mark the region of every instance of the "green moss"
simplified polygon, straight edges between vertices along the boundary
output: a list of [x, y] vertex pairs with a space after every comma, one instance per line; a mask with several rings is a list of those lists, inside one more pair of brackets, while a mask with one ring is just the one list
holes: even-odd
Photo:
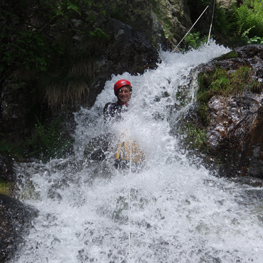
[[258, 90], [252, 77], [253, 70], [249, 67], [243, 66], [238, 69], [234, 71], [228, 71], [224, 69], [218, 68], [212, 72], [200, 73], [198, 76], [198, 80], [199, 88], [197, 96], [197, 100], [202, 103], [207, 102], [212, 96], [217, 95], [228, 96], [242, 93], [245, 89], [249, 89], [252, 83], [253, 83], [254, 90]]
[[231, 51], [227, 53], [222, 55], [222, 56], [219, 57], [214, 59], [214, 61], [220, 61], [233, 58], [237, 58], [238, 56], [238, 55], [235, 51]]
[[172, 31], [173, 33], [173, 25], [172, 25], [170, 20], [167, 18], [166, 14], [164, 14], [161, 7], [161, 3], [155, 0], [151, 0], [151, 4], [154, 12], [158, 18], [159, 22], [160, 22], [164, 32], [165, 37], [169, 40], [173, 39], [174, 37]]
[[189, 149], [193, 150], [197, 150], [201, 152], [206, 152], [207, 150], [206, 130], [198, 127], [193, 123], [192, 122], [188, 122], [184, 127], [182, 132], [186, 135], [185, 136], [183, 139], [183, 144]]
[[210, 121], [209, 117], [208, 116], [208, 107], [206, 103], [199, 103], [199, 108], [198, 106], [197, 112], [203, 125], [205, 126], [203, 127], [207, 127]]
[[233, 95], [240, 94], [246, 90], [256, 93], [261, 93], [263, 85], [258, 82], [253, 80], [253, 69], [247, 66], [242, 66], [236, 70], [228, 71], [222, 68], [218, 68], [214, 71], [210, 72], [200, 73], [198, 76], [198, 82], [199, 88], [197, 94], [197, 99], [199, 106], [198, 113], [202, 121], [203, 125], [208, 125], [209, 121], [207, 111], [208, 110], [207, 103], [213, 96], [217, 95], [228, 96]]
[[9, 195], [11, 187], [12, 187], [12, 183], [8, 182], [6, 182], [0, 179], [0, 194]]
[[263, 90], [263, 84], [257, 81], [252, 81], [250, 86], [251, 92], [255, 93], [259, 93], [258, 94], [262, 92]]

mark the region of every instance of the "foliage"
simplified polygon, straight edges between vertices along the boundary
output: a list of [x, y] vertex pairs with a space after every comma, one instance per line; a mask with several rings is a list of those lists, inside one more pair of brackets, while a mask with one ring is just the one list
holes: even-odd
[[[24, 87], [21, 93], [25, 97], [27, 108], [25, 119], [27, 123], [27, 128], [30, 130], [34, 124], [33, 116], [37, 115], [39, 119], [48, 117], [55, 108], [68, 103], [74, 103], [75, 106], [80, 99], [89, 94], [89, 85], [94, 78], [94, 73], [97, 69], [94, 62], [96, 58], [102, 54], [109, 40], [109, 36], [104, 31], [96, 21], [106, 15], [101, 4], [94, 0], [62, 0], [64, 1], [34, 0], [3, 0], [0, 4], [0, 23], [1, 27], [0, 38], [0, 59], [1, 88], [4, 82], [6, 90], [10, 88], [9, 83], [24, 83]], [[14, 151], [13, 146], [2, 143], [11, 151]]]
[[263, 5], [261, 0], [244, 0], [242, 5], [239, 7], [235, 7], [234, 9], [234, 13], [238, 35], [242, 37], [247, 37], [251, 38], [255, 36], [263, 37]]
[[[108, 38], [107, 34], [100, 28], [94, 27], [95, 15], [98, 13], [102, 14], [102, 6], [93, 0], [73, 0], [55, 1], [41, 0], [37, 2], [28, 0], [28, 1], [19, 0], [16, 4], [3, 1], [0, 5], [0, 21], [1, 26], [0, 41], [0, 53], [1, 57], [0, 66], [0, 72], [10, 69], [23, 68], [32, 70], [47, 71], [53, 61], [54, 57], [58, 57], [63, 56], [66, 52], [67, 41], [72, 41], [74, 35], [79, 35], [79, 37], [84, 34], [78, 28], [71, 25], [73, 20], [78, 19], [85, 22], [92, 38]], [[61, 36], [68, 35], [68, 40]]]
[[214, 39], [224, 45], [233, 47], [248, 44], [261, 44], [263, 35], [263, 4], [262, 0], [243, 0], [241, 4], [233, 4], [232, 7], [225, 8], [222, 3], [216, 3], [214, 13], [213, 21], [211, 21], [213, 1], [199, 0], [201, 1], [189, 0], [192, 21], [195, 21], [207, 5], [210, 5], [208, 9], [195, 27], [197, 31], [201, 32], [201, 36], [207, 36], [208, 34], [210, 23], [206, 23], [208, 21], [212, 22], [212, 34], [214, 35]]
[[247, 43], [250, 44], [263, 44], [263, 37], [253, 36], [255, 37], [249, 38], [248, 37]]
[[[75, 104], [89, 94], [89, 85], [94, 78], [94, 73], [97, 69], [94, 62], [103, 52], [109, 40], [107, 33], [100, 27], [106, 14], [101, 3], [94, 0], [65, 0], [61, 1], [39, 0], [3, 0], [0, 4], [0, 23], [1, 27], [0, 38], [0, 59], [1, 88], [4, 82], [6, 89], [10, 89], [14, 86], [24, 83], [19, 91], [27, 106], [25, 120], [28, 134], [33, 133], [28, 139], [21, 138], [15, 142], [10, 142], [8, 134], [1, 135], [0, 150], [3, 154], [8, 154], [20, 159], [26, 156], [46, 160], [64, 155], [72, 143], [71, 139], [66, 139], [61, 130], [60, 121], [53, 121], [49, 125], [41, 121], [52, 116], [52, 111], [60, 105]], [[31, 116], [37, 116], [37, 124], [35, 127], [35, 119]]]
[[201, 129], [197, 127], [190, 123], [188, 123], [186, 127], [186, 141], [188, 141], [188, 145], [190, 145], [190, 147], [194, 149], [198, 148], [200, 150], [206, 150], [207, 146], [206, 139], [206, 133], [205, 129]]
[[32, 132], [32, 136], [28, 137], [24, 142], [10, 142], [1, 134], [2, 138], [0, 141], [0, 152], [5, 155], [10, 155], [19, 160], [23, 160], [26, 158], [32, 158], [41, 160], [45, 162], [53, 158], [60, 158], [65, 156], [70, 153], [73, 142], [73, 139], [68, 137], [62, 132], [61, 121], [58, 117], [49, 124], [43, 125], [37, 118], [37, 122]]
[[260, 0], [244, 0], [242, 4], [238, 6], [234, 5], [233, 8], [228, 11], [225, 19], [228, 26], [227, 30], [224, 32], [223, 37], [228, 41], [233, 43], [237, 46], [248, 44], [259, 44], [263, 43], [262, 38], [263, 40], [263, 2]]
[[14, 152], [15, 146], [13, 143], [8, 142], [3, 139], [4, 138], [4, 134], [0, 134], [0, 135], [2, 138], [0, 141], [0, 152], [6, 155], [8, 155]]
[[207, 153], [208, 149], [207, 142], [206, 134], [206, 130], [205, 127], [199, 127], [195, 120], [188, 120], [187, 122], [183, 121], [181, 121], [177, 127], [176, 132], [177, 135], [180, 135], [180, 141], [182, 145], [182, 147], [187, 149], [191, 152], [199, 155], [200, 154]]
[[205, 36], [201, 36], [201, 33], [199, 32], [195, 32], [197, 33], [190, 33], [186, 36], [184, 40], [183, 45], [184, 50], [195, 49], [197, 49], [205, 43], [206, 43], [207, 39], [207, 37]]
[[34, 158], [40, 159], [43, 161], [47, 161], [52, 158], [60, 158], [66, 155], [67, 151], [74, 141], [71, 139], [65, 138], [64, 134], [61, 131], [61, 123], [60, 119], [55, 119], [46, 127], [38, 120], [33, 134], [31, 139], [28, 139], [26, 144], [29, 157]]
[[91, 30], [89, 34], [90, 36], [91, 37], [92, 37], [96, 39], [98, 39], [102, 41], [105, 40], [109, 40], [109, 35], [104, 32], [101, 28], [95, 28], [92, 32]]
[[253, 83], [252, 76], [252, 69], [246, 66], [243, 66], [233, 71], [227, 71], [224, 69], [218, 68], [213, 72], [199, 74], [198, 78], [199, 88], [197, 96], [198, 101], [206, 103], [212, 96], [217, 95], [229, 96], [230, 95], [242, 93], [245, 89], [250, 91]]
[[229, 11], [225, 8], [221, 6], [223, 5], [219, 2], [220, 3], [216, 3], [213, 21], [211, 21], [213, 28], [212, 27], [212, 32], [221, 32], [219, 33], [225, 36], [231, 31], [232, 25], [230, 22], [230, 18], [232, 15], [231, 11]]

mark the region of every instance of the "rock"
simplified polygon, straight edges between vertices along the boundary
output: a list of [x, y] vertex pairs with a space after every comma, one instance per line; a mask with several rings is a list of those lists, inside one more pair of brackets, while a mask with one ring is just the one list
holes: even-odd
[[16, 176], [14, 170], [13, 163], [13, 159], [12, 161], [11, 157], [7, 157], [0, 154], [0, 179], [5, 180], [3, 181], [14, 182], [16, 180]]
[[156, 3], [152, 6], [159, 19], [165, 32], [167, 38], [175, 45], [183, 38], [185, 34], [191, 26], [192, 24], [188, 2], [189, 1], [183, 0], [163, 0], [159, 1], [153, 1]]
[[221, 5], [219, 6], [223, 7], [227, 9], [229, 9], [234, 5], [235, 5], [240, 1], [236, 0], [217, 0], [217, 2]]
[[228, 98], [220, 96], [221, 97], [213, 97], [208, 103], [210, 114], [209, 112], [210, 123], [207, 129], [207, 140], [210, 150], [213, 154], [222, 157], [220, 158], [224, 163], [224, 167], [221, 171], [229, 176], [240, 175], [245, 175], [263, 178], [263, 164], [262, 160], [263, 152], [263, 136], [262, 132], [263, 124], [262, 112], [263, 98], [263, 94], [259, 95], [250, 94], [245, 97], [242, 96], [238, 97], [233, 96]]
[[19, 246], [23, 240], [23, 237], [27, 232], [29, 230], [31, 219], [37, 215], [37, 212], [31, 208], [24, 205], [20, 202], [10, 197], [0, 194], [0, 262], [6, 262], [11, 259]]
[[[209, 120], [206, 126], [208, 152], [221, 163], [219, 170], [220, 175], [232, 177], [237, 175], [242, 176], [247, 176], [256, 177], [262, 179], [263, 175], [263, 89], [262, 81], [263, 46], [259, 45], [248, 45], [250, 46], [241, 47], [234, 50], [234, 54], [227, 54], [205, 65], [200, 65], [199, 71], [208, 73], [216, 70], [216, 68], [221, 68], [225, 70], [230, 74], [242, 66], [247, 66], [252, 68], [250, 75], [246, 77], [247, 83], [247, 87], [241, 92], [237, 94], [223, 95], [217, 95], [207, 96], [207, 104], [206, 119]], [[211, 83], [205, 83], [207, 89]]]
[[134, 30], [143, 34], [145, 37], [153, 47], [157, 47], [160, 45], [164, 46], [166, 41], [164, 35], [161, 24], [152, 9], [152, 1], [148, 0], [133, 0], [129, 1], [117, 0], [107, 0], [105, 7], [107, 9], [107, 13], [110, 14], [111, 18], [118, 20], [123, 23], [129, 26]]

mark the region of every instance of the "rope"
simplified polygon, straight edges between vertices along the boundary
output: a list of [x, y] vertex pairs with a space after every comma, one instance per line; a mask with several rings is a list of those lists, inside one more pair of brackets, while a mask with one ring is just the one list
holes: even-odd
[[[131, 189], [130, 180], [129, 183], [129, 211], [128, 216], [129, 232], [129, 253], [128, 262], [130, 262], [131, 245], [131, 218], [130, 220], [131, 214]], [[130, 150], [130, 168], [129, 166], [130, 174], [131, 174], [132, 158], [132, 144], [129, 150]]]
[[214, 0], [213, 10], [212, 15], [210, 27], [209, 32], [207, 43], [208, 44], [210, 39], [212, 27], [213, 20], [214, 18], [214, 14], [215, 8], [216, 0]]
[[205, 12], [209, 6], [210, 5], [208, 5], [201, 14], [192, 26], [181, 40], [177, 45], [173, 51], [175, 51], [181, 43], [189, 33], [192, 29], [202, 16]]
[[130, 192], [131, 190], [129, 185], [129, 212], [128, 216], [129, 220], [128, 218], [129, 223], [128, 221], [129, 227], [129, 238], [128, 236], [129, 240], [129, 244], [128, 255], [128, 262], [130, 262], [130, 259], [129, 261], [130, 257], [131, 243], [131, 227], [130, 222], [131, 224], [130, 219], [130, 211], [131, 213], [130, 201], [131, 197], [130, 196]]

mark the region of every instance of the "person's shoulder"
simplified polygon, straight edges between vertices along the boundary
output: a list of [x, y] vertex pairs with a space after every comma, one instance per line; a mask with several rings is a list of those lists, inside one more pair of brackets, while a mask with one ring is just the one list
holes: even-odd
[[106, 111], [110, 108], [114, 106], [114, 103], [110, 102], [109, 102], [105, 104], [103, 112], [104, 111], [105, 112]]
[[108, 108], [110, 105], [111, 104], [113, 103], [109, 102], [105, 104], [104, 109], [104, 110]]
[[109, 102], [105, 104], [107, 105], [104, 106], [104, 111], [106, 109], [119, 107], [122, 105], [117, 102]]

